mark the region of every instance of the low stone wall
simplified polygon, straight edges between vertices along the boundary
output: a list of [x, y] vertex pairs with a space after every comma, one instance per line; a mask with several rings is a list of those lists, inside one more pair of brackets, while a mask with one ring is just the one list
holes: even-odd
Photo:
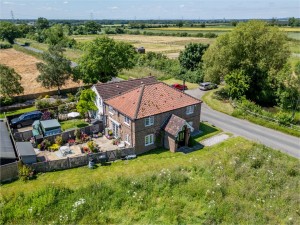
[[109, 161], [113, 161], [119, 159], [128, 155], [135, 154], [135, 152], [133, 148], [127, 148], [129, 149], [114, 150], [110, 151], [91, 154], [85, 154], [80, 156], [50, 161], [48, 161], [36, 163], [29, 165], [32, 168], [37, 172], [46, 172], [60, 170], [68, 169], [83, 166], [87, 166], [90, 158], [92, 158], [96, 164], [100, 162], [99, 156], [100, 157], [101, 155], [105, 155], [108, 160]]
[[3, 182], [12, 180], [17, 178], [18, 176], [18, 165], [17, 161], [12, 163], [3, 165], [0, 166], [0, 181]]

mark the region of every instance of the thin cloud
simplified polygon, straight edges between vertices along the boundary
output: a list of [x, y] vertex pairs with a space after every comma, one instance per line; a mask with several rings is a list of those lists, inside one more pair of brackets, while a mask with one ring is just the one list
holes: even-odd
[[183, 8], [186, 6], [183, 4], [178, 7]]

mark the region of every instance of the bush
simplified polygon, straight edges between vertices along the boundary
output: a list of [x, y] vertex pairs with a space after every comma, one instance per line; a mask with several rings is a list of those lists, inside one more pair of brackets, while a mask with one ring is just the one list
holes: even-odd
[[41, 100], [36, 100], [35, 103], [35, 107], [38, 109], [44, 109], [52, 107], [54, 105], [47, 99], [39, 99]]
[[45, 139], [41, 142], [40, 146], [40, 150], [43, 150], [41, 151], [46, 150], [51, 146], [51, 142], [49, 140]]
[[95, 145], [94, 141], [89, 141], [88, 140], [87, 145], [91, 152], [95, 152], [93, 153], [97, 152], [96, 143]]
[[81, 139], [81, 133], [80, 129], [76, 129], [74, 133], [76, 138], [77, 139]]
[[34, 173], [33, 172], [32, 168], [22, 163], [24, 162], [20, 161], [19, 162], [18, 164], [19, 176], [22, 181], [26, 181], [32, 178], [33, 178]]
[[293, 120], [292, 116], [290, 114], [282, 112], [280, 112], [276, 114], [276, 119], [277, 119], [279, 124], [283, 125], [287, 125], [286, 126], [291, 124]]
[[57, 151], [59, 149], [60, 145], [56, 144], [54, 144], [50, 146], [49, 149], [49, 150], [53, 151]]
[[60, 145], [61, 145], [63, 144], [63, 140], [61, 135], [60, 135], [56, 137], [55, 140], [55, 144]]
[[8, 43], [0, 43], [0, 49], [5, 49], [12, 48], [12, 45]]
[[204, 37], [209, 38], [214, 38], [218, 37], [218, 35], [214, 33], [209, 32], [205, 34]]
[[68, 101], [70, 102], [74, 102], [75, 100], [75, 96], [71, 93], [67, 93]]
[[5, 106], [12, 105], [14, 102], [12, 98], [8, 97], [3, 97], [5, 98], [0, 98], [0, 106]]
[[217, 90], [214, 94], [216, 98], [216, 99], [221, 100], [227, 100], [229, 99], [229, 95], [226, 89], [224, 88], [219, 89], [221, 90]]

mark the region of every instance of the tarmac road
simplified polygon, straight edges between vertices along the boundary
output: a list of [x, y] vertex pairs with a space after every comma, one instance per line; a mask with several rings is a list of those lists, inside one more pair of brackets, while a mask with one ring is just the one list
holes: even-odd
[[[220, 128], [225, 131], [235, 134], [265, 145], [267, 146], [281, 151], [297, 158], [300, 159], [300, 138], [285, 134], [278, 131], [254, 124], [248, 121], [236, 118], [220, 112], [214, 110], [209, 107], [203, 102], [201, 112], [201, 121], [206, 121], [213, 125]], [[205, 92], [198, 89], [184, 91], [188, 94], [196, 98], [200, 99]]]

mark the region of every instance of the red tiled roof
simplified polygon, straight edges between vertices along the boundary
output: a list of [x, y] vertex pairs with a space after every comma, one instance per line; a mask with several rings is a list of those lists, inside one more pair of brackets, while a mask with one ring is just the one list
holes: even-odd
[[183, 119], [173, 114], [172, 115], [165, 127], [164, 130], [168, 133], [174, 136], [175, 137], [177, 137], [178, 133], [181, 131], [183, 126], [187, 124], [186, 120]]
[[201, 101], [194, 98], [186, 94], [163, 83], [159, 82], [159, 83], [144, 85], [133, 90], [124, 93], [118, 96], [112, 97], [104, 102], [109, 105], [116, 109], [118, 111], [128, 116], [133, 119], [137, 119], [146, 117], [158, 114], [191, 105], [200, 103]]
[[133, 89], [142, 85], [143, 84], [150, 84], [158, 82], [154, 76], [151, 76], [149, 77], [142, 78], [138, 79], [134, 79], [125, 81], [106, 83], [99, 83], [94, 85], [98, 93], [102, 98], [104, 100], [116, 96]]

